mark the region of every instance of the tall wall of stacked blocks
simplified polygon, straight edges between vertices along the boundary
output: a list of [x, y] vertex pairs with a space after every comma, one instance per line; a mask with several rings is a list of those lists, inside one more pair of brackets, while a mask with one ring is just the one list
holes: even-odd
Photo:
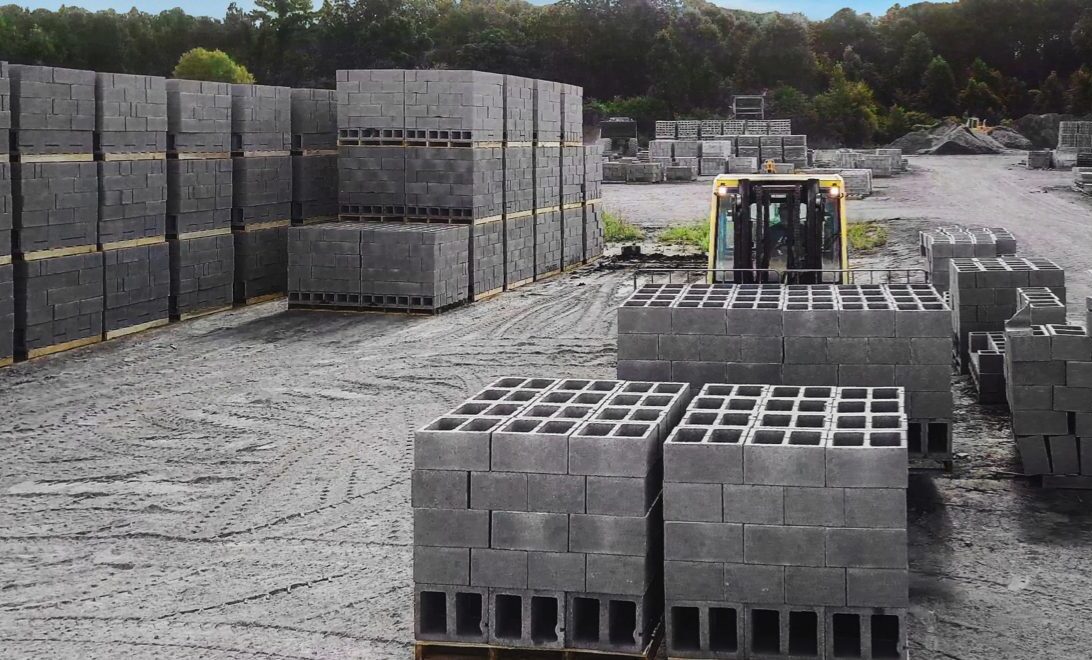
[[[293, 303], [434, 311], [552, 275], [602, 254], [603, 235], [599, 201], [602, 164], [597, 148], [582, 146], [582, 96], [579, 87], [476, 72], [392, 71], [343, 72], [339, 91], [193, 81], [0, 63], [0, 232], [0, 366], [286, 294], [291, 277]], [[350, 223], [313, 229], [308, 226], [338, 221]]]
[[[601, 255], [604, 242], [599, 200], [602, 171], [600, 150], [582, 144], [582, 89], [558, 83], [473, 71], [350, 70], [337, 73], [337, 117], [340, 224], [293, 229], [289, 241], [289, 306], [436, 311], [467, 301], [479, 300], [558, 273]], [[339, 265], [331, 269], [329, 257], [336, 255]]]

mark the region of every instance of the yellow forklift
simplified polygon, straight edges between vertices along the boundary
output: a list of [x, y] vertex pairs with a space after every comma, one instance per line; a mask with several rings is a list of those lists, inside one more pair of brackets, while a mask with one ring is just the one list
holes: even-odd
[[709, 250], [709, 281], [743, 283], [842, 284], [848, 270], [846, 202], [844, 181], [840, 175], [780, 174], [764, 173], [760, 174], [721, 174], [714, 179], [710, 214]]

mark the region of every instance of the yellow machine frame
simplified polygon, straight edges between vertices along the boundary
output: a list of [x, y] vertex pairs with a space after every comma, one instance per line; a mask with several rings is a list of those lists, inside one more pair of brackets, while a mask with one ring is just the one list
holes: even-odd
[[798, 174], [721, 174], [714, 178], [711, 194], [709, 217], [709, 243], [708, 255], [709, 281], [713, 281], [716, 265], [716, 241], [718, 198], [717, 190], [722, 186], [738, 190], [741, 181], [747, 181], [758, 184], [781, 184], [802, 183], [818, 178], [821, 193], [830, 195], [832, 189], [837, 188], [840, 201], [839, 212], [841, 250], [840, 261], [842, 270], [849, 270], [847, 219], [845, 186], [843, 178], [839, 175], [829, 174], [818, 175]]

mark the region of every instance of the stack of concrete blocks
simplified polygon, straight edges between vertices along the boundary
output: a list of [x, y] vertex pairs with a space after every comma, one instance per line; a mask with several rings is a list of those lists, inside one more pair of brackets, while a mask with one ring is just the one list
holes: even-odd
[[734, 157], [733, 142], [729, 140], [704, 140], [701, 144], [701, 158], [699, 172], [702, 176], [714, 176], [725, 173], [725, 166], [728, 158]]
[[584, 204], [585, 161], [586, 155], [582, 140], [583, 106], [583, 88], [571, 85], [562, 85], [562, 119], [561, 180], [562, 240], [562, 269], [570, 269], [584, 262]]
[[431, 313], [440, 311], [466, 301], [469, 286], [468, 271], [470, 226], [420, 223], [339, 222], [289, 228], [288, 301], [290, 307], [359, 309]]
[[603, 164], [603, 179], [604, 183], [626, 183], [627, 175], [628, 164], [617, 161], [608, 161]]
[[677, 137], [676, 126], [678, 125], [673, 121], [664, 121], [656, 121], [654, 125], [654, 136], [655, 140], [672, 140]]
[[659, 164], [665, 168], [674, 164], [674, 140], [663, 140], [657, 139], [649, 142], [649, 160], [650, 162]]
[[664, 446], [664, 533], [667, 655], [673, 658], [907, 658], [906, 615], [908, 604], [907, 510], [907, 425], [901, 388], [847, 388], [709, 384], [700, 391]]
[[736, 136], [744, 134], [746, 129], [746, 120], [724, 120], [724, 134], [730, 136]]
[[464, 642], [530, 649], [584, 649], [620, 653], [644, 653], [662, 613], [662, 527], [661, 484], [662, 444], [691, 397], [686, 384], [669, 383], [503, 378], [415, 433], [412, 487], [414, 522], [415, 637], [419, 640]]
[[104, 334], [107, 339], [165, 325], [169, 322], [170, 267], [166, 217], [168, 191], [166, 154], [168, 121], [166, 81], [161, 77], [98, 73], [96, 77], [96, 148], [98, 152], [99, 213], [98, 242], [104, 253]]
[[236, 247], [234, 293], [234, 303], [243, 304], [263, 301], [283, 295], [286, 289], [287, 257], [287, 228], [291, 222], [293, 194], [292, 146], [292, 91], [287, 87], [235, 84], [231, 88], [232, 103], [231, 122], [232, 132], [233, 178], [232, 228]]
[[232, 102], [231, 85], [226, 83], [170, 79], [166, 81], [168, 118], [167, 207], [167, 232], [170, 255], [171, 283], [170, 314], [175, 321], [229, 308], [234, 300], [235, 254], [231, 228], [233, 197], [233, 161], [231, 157], [232, 124], [231, 120]]
[[700, 122], [699, 135], [702, 139], [715, 138], [724, 136], [724, 122], [721, 120], [704, 120]]
[[15, 317], [14, 352], [17, 357], [30, 358], [97, 342], [102, 338], [103, 293], [103, 256], [98, 250], [99, 195], [97, 170], [94, 160], [95, 106], [95, 72], [13, 64], [7, 69], [10, 77], [11, 145], [17, 162], [11, 165], [12, 223], [12, 251], [15, 256], [14, 281]]
[[761, 136], [751, 135], [742, 135], [736, 138], [736, 156], [743, 158], [753, 158], [760, 162], [762, 161]]
[[1030, 325], [1030, 315], [1024, 309], [1006, 328], [1005, 376], [1014, 437], [1026, 474], [1081, 476], [1082, 488], [1092, 484], [1092, 339], [1083, 325]]
[[792, 134], [792, 127], [791, 120], [784, 119], [780, 120], [772, 120], [768, 121], [769, 135], [777, 135], [788, 136]]
[[1048, 259], [1015, 257], [997, 257], [993, 258], [953, 258], [950, 262], [950, 294], [952, 313], [952, 334], [954, 362], [959, 365], [963, 374], [969, 369], [969, 346], [968, 333], [973, 332], [995, 332], [1004, 330], [1005, 324], [1017, 311], [1019, 302], [1017, 289], [1032, 287], [1046, 287], [1064, 304], [1066, 300], [1065, 273], [1058, 265]]
[[1053, 163], [1052, 152], [1049, 150], [1032, 150], [1027, 152], [1026, 169], [1051, 169]]
[[793, 165], [795, 169], [802, 169], [806, 168], [808, 164], [807, 159], [808, 148], [807, 147], [807, 136], [801, 135], [785, 135], [782, 137], [783, 149], [783, 161]]
[[602, 189], [604, 160], [602, 149], [597, 146], [588, 146], [585, 150], [585, 164], [583, 194], [584, 242], [584, 255], [586, 261], [592, 261], [602, 256], [605, 246], [605, 227], [602, 209]]
[[11, 238], [12, 226], [11, 169], [8, 153], [8, 140], [3, 138], [8, 135], [11, 125], [10, 85], [7, 62], [0, 61], [0, 367], [11, 364], [14, 354], [13, 340], [14, 336], [14, 280]]
[[1003, 332], [972, 332], [968, 334], [969, 350], [969, 371], [976, 393], [978, 402], [984, 404], [1007, 404], [1004, 369], [1005, 342]]
[[1000, 228], [944, 226], [928, 230], [921, 231], [919, 238], [921, 255], [926, 258], [927, 268], [930, 274], [930, 281], [939, 291], [947, 291], [950, 287], [950, 261], [954, 258], [996, 257], [1016, 255], [1017, 243], [1015, 238], [1008, 230]]
[[757, 173], [759, 169], [759, 162], [757, 157], [749, 156], [739, 156], [735, 157], [730, 157], [726, 159], [726, 168], [728, 173], [739, 174], [748, 174]]
[[534, 190], [535, 280], [544, 279], [560, 272], [562, 264], [562, 223], [560, 167], [561, 160], [563, 84], [535, 79], [534, 94], [535, 141], [533, 150], [534, 164]]
[[535, 167], [534, 150], [536, 117], [535, 108], [535, 80], [516, 76], [505, 76], [505, 93], [504, 164], [504, 188], [505, 288], [514, 289], [533, 282], [535, 273]]
[[781, 136], [771, 136], [760, 136], [760, 157], [763, 162], [770, 161], [777, 163], [784, 162], [784, 150]]
[[696, 140], [700, 135], [700, 121], [688, 120], [676, 121], [676, 137], [680, 140]]
[[696, 172], [688, 165], [672, 165], [664, 168], [664, 180], [667, 182], [687, 182], [696, 180]]
[[1076, 190], [1085, 194], [1092, 194], [1092, 167], [1074, 167], [1072, 171], [1074, 186]]
[[338, 212], [337, 94], [335, 90], [321, 89], [291, 89], [292, 158], [292, 201], [291, 220], [294, 225], [309, 224], [337, 219]]
[[691, 169], [693, 176], [697, 176], [699, 173], [701, 154], [701, 142], [697, 140], [684, 140], [680, 139], [675, 142], [673, 146], [673, 165], [687, 167]]
[[848, 197], [857, 199], [869, 196], [873, 193], [872, 171], [867, 169], [820, 168], [811, 168], [806, 173], [819, 175], [828, 174], [836, 174], [842, 177]]
[[1064, 121], [1059, 123], [1059, 133], [1058, 150], [1075, 152], [1092, 150], [1092, 122], [1084, 121]]
[[748, 120], [745, 129], [745, 135], [756, 136], [765, 136], [770, 134], [770, 125], [769, 121], [763, 120]]
[[950, 383], [951, 343], [948, 321], [953, 312], [930, 285], [772, 285], [693, 284], [643, 286], [621, 305], [618, 314], [618, 377], [627, 379], [674, 380], [698, 386], [713, 383], [863, 387], [905, 387], [910, 425], [910, 451], [917, 456], [939, 461], [950, 460], [953, 407]]

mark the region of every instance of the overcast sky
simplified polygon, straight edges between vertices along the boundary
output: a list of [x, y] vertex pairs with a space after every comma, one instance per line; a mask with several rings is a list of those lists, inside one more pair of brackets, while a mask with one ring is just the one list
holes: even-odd
[[[713, 0], [718, 4], [730, 7], [758, 11], [802, 12], [814, 19], [826, 18], [843, 7], [849, 6], [860, 12], [870, 12], [878, 15], [884, 13], [894, 2], [886, 0]], [[58, 0], [25, 0], [12, 3], [34, 8], [56, 9], [63, 4], [96, 10], [112, 8], [119, 11], [127, 11], [134, 6], [143, 11], [155, 13], [178, 6], [184, 6], [189, 14], [223, 17], [230, 0], [191, 0], [185, 3], [174, 0], [142, 0], [138, 3], [131, 0], [81, 0], [65, 2]], [[237, 4], [247, 10], [254, 5], [251, 0], [238, 0]], [[316, 5], [322, 0], [313, 0]], [[539, 0], [530, 0], [539, 4]]]

